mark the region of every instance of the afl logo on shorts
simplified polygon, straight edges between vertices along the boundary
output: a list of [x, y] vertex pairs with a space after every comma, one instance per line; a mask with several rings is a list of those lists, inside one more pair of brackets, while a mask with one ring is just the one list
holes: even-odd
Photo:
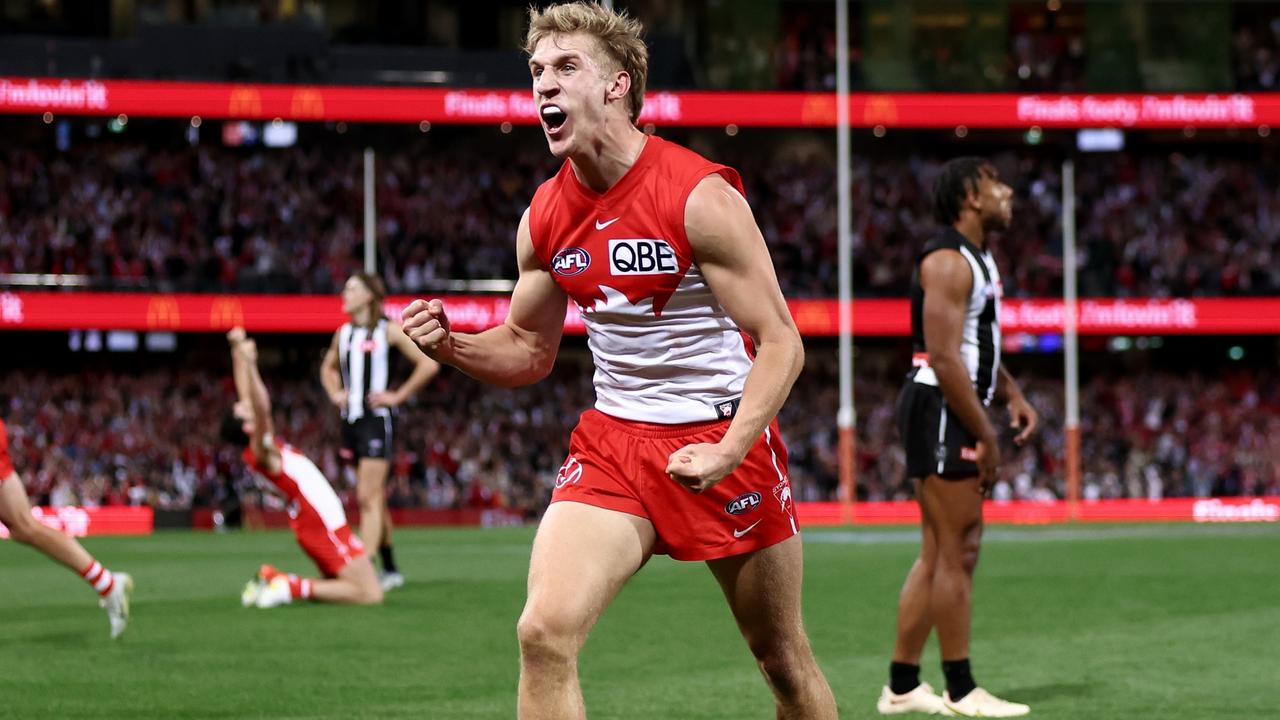
[[591, 260], [589, 253], [582, 248], [570, 247], [562, 250], [556, 254], [552, 261], [552, 269], [556, 274], [567, 277], [575, 276], [582, 273], [589, 267]]
[[573, 457], [569, 457], [558, 471], [556, 478], [554, 487], [558, 490], [568, 485], [577, 483], [580, 479], [583, 473], [583, 469], [579, 461]]
[[736, 516], [749, 513], [756, 509], [761, 503], [761, 497], [760, 493], [754, 492], [750, 492], [738, 496], [733, 499], [725, 506], [725, 510], [728, 514]]

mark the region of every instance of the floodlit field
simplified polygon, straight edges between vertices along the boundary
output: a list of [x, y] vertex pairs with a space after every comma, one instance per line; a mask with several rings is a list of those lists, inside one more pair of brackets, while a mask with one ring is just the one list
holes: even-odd
[[[262, 560], [293, 570], [311, 569], [287, 533], [226, 534], [162, 533], [146, 538], [90, 538], [86, 545], [113, 568], [132, 572], [137, 580], [133, 626], [121, 642], [109, 642], [105, 617], [82, 582], [26, 548], [0, 542], [0, 718], [512, 718], [518, 663], [514, 636], [532, 530], [398, 530], [398, 553], [409, 583], [375, 610], [308, 605], [261, 611], [239, 607], [239, 589]], [[1280, 553], [1280, 526], [1189, 526], [991, 528], [980, 567], [976, 595], [974, 666], [978, 681], [1004, 696], [1032, 704], [1034, 718], [1273, 718], [1280, 617], [1276, 571]], [[706, 568], [659, 558], [641, 572], [594, 631], [582, 658], [583, 685], [591, 718], [772, 718], [769, 697]], [[916, 548], [913, 529], [817, 530], [807, 533], [806, 614], [817, 655], [834, 688], [844, 718], [875, 718], [874, 702], [887, 671], [897, 590]], [[924, 661], [924, 679], [941, 686], [936, 645], [931, 644]]]

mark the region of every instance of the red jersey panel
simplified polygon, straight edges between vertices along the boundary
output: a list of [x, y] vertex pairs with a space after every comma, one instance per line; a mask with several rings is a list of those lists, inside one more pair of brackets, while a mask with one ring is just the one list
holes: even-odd
[[318, 520], [327, 530], [332, 531], [347, 525], [347, 520], [341, 502], [323, 474], [310, 460], [291, 446], [281, 441], [272, 439], [281, 456], [281, 469], [279, 473], [273, 474], [260, 464], [250, 448], [246, 448], [243, 455], [245, 462], [279, 489], [291, 501], [290, 515], [296, 521], [307, 521]]
[[581, 311], [595, 363], [596, 408], [611, 416], [644, 422], [682, 423], [729, 418], [735, 411], [752, 361], [741, 333], [713, 295], [693, 257], [685, 230], [685, 208], [691, 191], [704, 177], [717, 172], [745, 196], [738, 172], [655, 136], [649, 136], [633, 167], [611, 188], [600, 194], [580, 184], [570, 162], [537, 190], [530, 207], [530, 230], [536, 255]]

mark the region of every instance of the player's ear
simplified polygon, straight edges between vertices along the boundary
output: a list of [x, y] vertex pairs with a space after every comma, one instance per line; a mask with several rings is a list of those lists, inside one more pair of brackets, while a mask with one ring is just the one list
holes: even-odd
[[980, 210], [982, 202], [981, 197], [982, 189], [980, 180], [975, 180], [966, 183], [965, 186], [966, 191], [964, 203], [967, 206], [975, 210]]
[[618, 70], [612, 74], [612, 77], [608, 87], [607, 98], [613, 101], [618, 101], [627, 97], [631, 88], [631, 79], [628, 73], [624, 70]]

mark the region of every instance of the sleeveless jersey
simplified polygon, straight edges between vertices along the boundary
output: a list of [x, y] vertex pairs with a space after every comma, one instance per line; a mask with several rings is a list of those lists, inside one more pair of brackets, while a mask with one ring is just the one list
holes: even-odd
[[997, 267], [989, 250], [979, 249], [954, 228], [948, 228], [926, 246], [918, 258], [911, 285], [911, 307], [913, 350], [913, 369], [910, 376], [915, 382], [932, 386], [938, 386], [936, 374], [929, 365], [924, 338], [923, 317], [924, 291], [919, 282], [919, 264], [934, 251], [948, 249], [958, 251], [970, 265], [973, 281], [965, 313], [960, 355], [979, 398], [984, 405], [989, 405], [993, 397], [1000, 363], [1001, 339], [999, 316], [1003, 288]]
[[248, 465], [278, 488], [297, 508], [291, 508], [291, 516], [318, 516], [327, 530], [332, 531], [347, 525], [347, 520], [341, 502], [323, 474], [308, 458], [286, 443], [272, 439], [281, 456], [281, 471], [277, 474], [271, 474], [258, 461], [251, 448], [246, 448], [242, 457]]
[[581, 184], [567, 160], [557, 174], [539, 187], [530, 206], [529, 226], [536, 255], [581, 311], [595, 365], [596, 409], [612, 416], [633, 421], [672, 424], [728, 418], [734, 413], [753, 359], [747, 340], [716, 299], [695, 262], [685, 229], [685, 206], [691, 191], [706, 176], [719, 172], [739, 193], [746, 194], [736, 170], [712, 162], [680, 146], [651, 135], [631, 168], [614, 186], [599, 194]]
[[367, 414], [383, 417], [391, 417], [391, 409], [386, 407], [372, 409], [366, 406], [366, 398], [370, 393], [387, 391], [390, 372], [390, 358], [386, 318], [380, 318], [372, 330], [362, 326], [356, 326], [349, 322], [339, 329], [339, 354], [343, 386], [347, 392], [348, 400], [344, 420], [354, 422]]

